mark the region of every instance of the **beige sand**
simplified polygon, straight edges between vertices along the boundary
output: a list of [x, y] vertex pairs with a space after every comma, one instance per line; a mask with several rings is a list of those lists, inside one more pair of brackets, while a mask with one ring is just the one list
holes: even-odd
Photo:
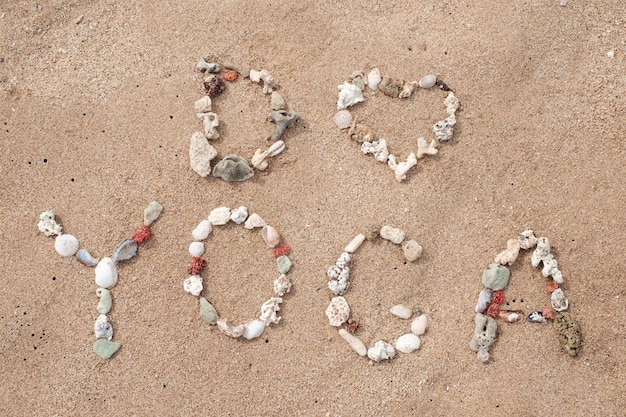
[[[111, 2], [0, 2], [0, 161], [4, 285], [0, 286], [0, 414], [50, 416], [130, 415], [297, 416], [621, 415], [626, 406], [624, 325], [625, 169], [624, 123], [626, 6], [622, 0], [571, 1], [563, 8], [557, 0], [444, 2], [180, 1], [176, 6], [144, 1]], [[229, 339], [198, 319], [196, 300], [181, 290], [189, 258], [190, 231], [212, 208], [245, 205], [274, 225], [292, 247], [294, 289], [283, 306], [283, 321], [254, 342]], [[188, 166], [188, 140], [199, 126], [192, 105], [202, 93], [194, 67], [199, 56], [268, 69], [281, 85], [280, 92], [304, 120], [286, 135], [288, 150], [252, 181], [236, 184], [198, 177]], [[406, 183], [398, 184], [388, 167], [362, 155], [333, 125], [337, 86], [355, 70], [373, 68], [407, 81], [431, 72], [443, 76], [463, 103], [453, 142], [442, 145], [437, 156], [420, 161]], [[574, 360], [562, 352], [551, 325], [502, 325], [491, 363], [484, 366], [468, 348], [481, 271], [517, 232], [528, 228], [550, 238], [566, 280], [564, 287], [584, 335], [584, 351]], [[368, 344], [379, 338], [392, 339], [408, 326], [389, 319], [388, 308], [397, 302], [418, 306], [428, 313], [431, 323], [420, 351], [376, 366], [357, 356], [328, 324], [324, 312], [328, 299], [325, 271], [364, 222], [395, 225], [422, 244], [425, 255], [413, 265], [403, 263], [401, 251], [382, 241], [359, 251], [348, 298], [363, 326], [357, 334]], [[121, 267], [111, 319], [122, 348], [111, 361], [100, 361], [91, 351], [97, 300], [92, 270], [55, 254], [52, 241], [36, 231], [39, 213], [55, 209], [63, 226], [97, 257], [106, 255], [141, 222], [143, 208], [154, 198], [167, 208], [137, 258]], [[223, 314], [236, 321], [251, 319], [271, 291], [274, 260], [257, 237], [232, 225], [219, 230], [210, 240], [205, 292]], [[401, 103], [377, 95], [353, 112], [372, 125], [402, 159], [443, 115], [443, 91], [432, 89]], [[273, 127], [265, 121], [268, 106], [258, 87], [240, 81], [214, 102], [222, 120], [219, 154], [240, 153], [249, 158]], [[544, 278], [530, 267], [528, 253], [513, 268], [508, 298], [522, 299], [525, 312], [548, 304]]]

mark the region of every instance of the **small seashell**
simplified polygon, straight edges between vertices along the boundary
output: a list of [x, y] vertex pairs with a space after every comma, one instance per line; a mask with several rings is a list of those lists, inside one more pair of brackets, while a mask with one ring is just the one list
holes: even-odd
[[278, 140], [270, 146], [267, 151], [269, 156], [272, 157], [276, 156], [283, 152], [285, 149], [285, 142], [281, 140]]
[[233, 209], [230, 216], [230, 220], [237, 224], [239, 224], [243, 223], [246, 219], [248, 215], [248, 211], [246, 206], [241, 206], [239, 208]]
[[417, 139], [417, 143], [418, 149], [416, 157], [419, 159], [423, 158], [426, 155], [435, 155], [439, 152], [437, 148], [438, 142], [435, 140], [431, 140], [430, 144], [423, 138], [421, 137]]
[[483, 289], [479, 294], [477, 304], [476, 302], [475, 311], [477, 313], [484, 313], [487, 309], [488, 308], [492, 298], [492, 291], [489, 289]]
[[283, 296], [285, 293], [289, 293], [291, 288], [292, 284], [285, 274], [281, 274], [278, 278], [274, 280], [273, 284], [274, 292], [279, 296]]
[[55, 215], [53, 211], [46, 211], [40, 214], [40, 219], [38, 223], [38, 229], [47, 236], [56, 235], [60, 235], [62, 232], [62, 228], [55, 220]]
[[194, 240], [199, 241], [206, 239], [211, 232], [213, 227], [212, 223], [208, 220], [202, 220], [196, 227], [192, 232], [192, 237], [193, 235]]
[[280, 256], [276, 259], [277, 265], [278, 270], [280, 274], [287, 274], [291, 268], [292, 267], [292, 263], [287, 255], [283, 255], [281, 256]]
[[365, 235], [361, 233], [360, 233], [344, 248], [344, 252], [353, 253], [359, 248], [364, 241], [365, 239]]
[[272, 110], [276, 111], [281, 110], [286, 110], [286, 103], [284, 99], [277, 91], [273, 91], [271, 94], [270, 101], [270, 105]]
[[78, 239], [74, 236], [70, 234], [61, 234], [56, 237], [55, 242], [55, 249], [58, 254], [65, 257], [73, 256], [78, 251], [79, 247], [79, 243]]
[[522, 311], [501, 310], [499, 313], [499, 318], [509, 323], [515, 323], [523, 320], [524, 319], [524, 315]]
[[390, 241], [395, 244], [401, 244], [405, 237], [405, 233], [403, 230], [386, 225], [381, 228], [380, 232], [380, 236], [385, 239]]
[[346, 129], [350, 127], [352, 123], [353, 118], [351, 113], [348, 110], [344, 109], [339, 111], [333, 116], [333, 120], [339, 129]]
[[390, 344], [379, 339], [374, 345], [374, 346], [368, 349], [367, 354], [368, 358], [375, 362], [380, 362], [380, 361], [394, 358], [396, 354], [394, 347]]
[[194, 241], [196, 242], [192, 242], [189, 246], [189, 252], [192, 257], [201, 257], [203, 254], [205, 250], [204, 244], [202, 242]]
[[428, 319], [426, 315], [424, 314], [420, 314], [412, 321], [411, 326], [411, 332], [416, 335], [419, 336], [423, 335], [426, 331], [428, 326]]
[[218, 328], [224, 333], [228, 336], [235, 338], [241, 337], [245, 329], [245, 324], [241, 324], [237, 326], [229, 325], [226, 319], [218, 319], [216, 323]]
[[380, 70], [378, 68], [374, 68], [368, 73], [367, 78], [367, 83], [368, 87], [372, 90], [376, 90], [377, 89], [379, 84], [381, 83], [382, 79]]
[[346, 82], [338, 85], [339, 94], [338, 92], [337, 111], [346, 109], [351, 106], [365, 101], [361, 89], [353, 84]]
[[159, 218], [163, 210], [163, 206], [160, 202], [156, 201], [151, 201], [144, 211], [144, 225], [149, 226], [155, 221]]
[[261, 235], [266, 244], [271, 248], [272, 248], [278, 245], [280, 241], [280, 236], [276, 229], [268, 225], [264, 225], [261, 231]]
[[435, 75], [430, 74], [421, 78], [418, 83], [418, 87], [426, 89], [435, 86], [437, 80]]
[[345, 298], [341, 296], [337, 296], [332, 299], [325, 312], [329, 320], [331, 326], [339, 327], [348, 320], [350, 313], [350, 309], [348, 304]]
[[253, 169], [244, 158], [238, 155], [228, 155], [215, 165], [212, 172], [213, 176], [221, 178], [225, 181], [230, 182], [234, 181], [239, 182], [247, 180], [253, 177], [254, 173]]
[[113, 252], [112, 259], [114, 264], [117, 265], [119, 262], [131, 259], [132, 257], [136, 255], [138, 248], [138, 244], [128, 237], [127, 239], [125, 239], [116, 246]]
[[529, 314], [527, 318], [527, 321], [533, 323], [546, 323], [547, 321], [546, 317], [545, 317], [541, 311], [534, 311]]
[[402, 242], [402, 248], [405, 258], [410, 262], [417, 260], [421, 256], [422, 252], [422, 247], [414, 240], [410, 240]]
[[353, 349], [358, 355], [363, 356], [367, 356], [367, 348], [363, 342], [355, 336], [350, 333], [346, 330], [342, 328], [343, 329], [339, 329], [339, 334]]
[[200, 309], [200, 318], [205, 322], [209, 324], [215, 324], [218, 316], [217, 312], [210, 302], [203, 297], [199, 297]]
[[202, 291], [203, 287], [202, 282], [202, 277], [198, 275], [192, 275], [185, 279], [183, 285], [184, 291], [191, 294], [195, 296], [199, 296]]
[[420, 338], [416, 335], [412, 333], [408, 333], [399, 337], [396, 341], [395, 345], [395, 349], [403, 353], [407, 353], [407, 354], [419, 349], [421, 344]]
[[265, 226], [266, 226], [266, 222], [256, 213], [252, 213], [245, 222], [244, 224], [244, 228], [248, 229], [261, 228]]
[[113, 334], [113, 330], [112, 325], [108, 322], [107, 315], [101, 314], [95, 322], [94, 327], [94, 331], [96, 338], [104, 338], [111, 341]]
[[211, 174], [212, 171], [211, 166], [211, 162], [217, 155], [217, 150], [207, 140], [203, 133], [199, 132], [195, 132], [192, 136], [190, 140], [189, 155], [191, 168], [199, 175], [204, 178]]
[[95, 274], [95, 283], [100, 287], [107, 289], [112, 287], [116, 285], [118, 277], [117, 269], [112, 259], [108, 257], [104, 257], [99, 261], [94, 270]]
[[262, 320], [267, 326], [271, 323], [275, 324], [279, 323], [281, 318], [277, 315], [280, 309], [280, 305], [283, 301], [283, 299], [279, 297], [272, 297], [264, 303], [261, 307], [261, 314], [258, 319]]
[[97, 310], [100, 314], [105, 315], [109, 312], [112, 306], [112, 298], [110, 293], [107, 289], [103, 288], [99, 288], [96, 290], [96, 294], [100, 299], [97, 308]]
[[212, 210], [208, 217], [209, 222], [214, 226], [218, 225], [222, 225], [226, 224], [230, 220], [231, 212], [228, 207], [222, 206]]
[[260, 320], [253, 320], [247, 323], [246, 322], [242, 335], [245, 339], [250, 340], [259, 337], [264, 331], [266, 326], [264, 322]]
[[407, 306], [402, 304], [398, 304], [390, 308], [390, 313], [397, 317], [404, 319], [409, 319], [412, 315], [413, 313], [412, 309]]
[[568, 300], [561, 288], [558, 288], [552, 292], [551, 297], [551, 302], [552, 306], [555, 311], [560, 312], [564, 311], [568, 309]]
[[77, 251], [76, 256], [77, 260], [82, 264], [86, 266], [93, 267], [97, 265], [98, 261], [98, 259], [92, 257], [92, 255], [85, 249], [82, 248]]
[[102, 359], [108, 359], [120, 349], [122, 345], [119, 343], [110, 341], [105, 338], [101, 338], [96, 340], [93, 347], [93, 351]]
[[[205, 95], [194, 103], [194, 106], [196, 114], [200, 114], [212, 112], [212, 102], [210, 97]], [[200, 117], [202, 116], [197, 116]]]

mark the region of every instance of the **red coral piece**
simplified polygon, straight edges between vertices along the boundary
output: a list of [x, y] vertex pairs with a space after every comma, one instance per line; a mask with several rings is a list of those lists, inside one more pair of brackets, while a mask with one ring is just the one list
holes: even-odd
[[290, 247], [287, 245], [284, 245], [274, 248], [273, 253], [274, 257], [279, 257], [284, 255], [288, 255], [290, 252]]
[[132, 240], [137, 244], [141, 244], [147, 241], [151, 236], [151, 232], [149, 226], [143, 225], [141, 226], [140, 226], [132, 236]]
[[199, 257], [193, 257], [192, 265], [187, 270], [190, 275], [200, 275], [207, 263], [206, 260], [203, 259]]
[[487, 315], [490, 317], [494, 318], [498, 318], [499, 317], [500, 309], [500, 304], [494, 303], [492, 303], [489, 307], [487, 311]]
[[502, 291], [494, 291], [493, 294], [493, 299], [492, 304], [498, 304], [498, 305], [503, 303], [505, 299], [504, 292]]
[[232, 70], [222, 71], [221, 75], [224, 80], [230, 82], [234, 82], [237, 78], [238, 74], [236, 71]]

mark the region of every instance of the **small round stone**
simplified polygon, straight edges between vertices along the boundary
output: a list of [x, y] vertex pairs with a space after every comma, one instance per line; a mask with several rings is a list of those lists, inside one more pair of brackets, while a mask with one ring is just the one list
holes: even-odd
[[190, 253], [192, 257], [201, 257], [203, 254], [205, 250], [204, 244], [201, 242], [199, 242], [195, 241], [197, 242], [192, 242], [189, 246], [189, 253]]
[[499, 265], [495, 263], [490, 263], [484, 271], [482, 275], [482, 282], [484, 286], [495, 291], [498, 291], [503, 289], [507, 286], [510, 274], [509, 269], [505, 266]]

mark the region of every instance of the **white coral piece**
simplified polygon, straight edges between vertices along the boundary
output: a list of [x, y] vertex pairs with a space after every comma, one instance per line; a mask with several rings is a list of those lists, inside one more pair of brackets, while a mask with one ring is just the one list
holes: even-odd
[[388, 165], [395, 173], [396, 181], [400, 182], [407, 178], [406, 177], [407, 172], [414, 166], [417, 164], [417, 158], [414, 153], [410, 153], [406, 161], [397, 163], [395, 156], [392, 154], [390, 154], [387, 161]]
[[389, 156], [389, 152], [387, 148], [387, 144], [385, 139], [379, 139], [381, 140], [370, 142], [364, 141], [361, 146], [361, 151], [365, 154], [373, 154], [376, 160], [383, 163], [387, 161]]
[[261, 314], [258, 319], [262, 320], [267, 326], [271, 323], [278, 324], [281, 318], [277, 314], [280, 309], [280, 305], [283, 301], [283, 299], [279, 297], [272, 297], [264, 303], [261, 307]]
[[456, 123], [456, 118], [454, 113], [449, 115], [446, 119], [440, 121], [433, 125], [433, 131], [436, 138], [440, 141], [447, 141], [451, 139], [453, 134], [454, 127]]
[[61, 235], [62, 231], [62, 227], [55, 221], [55, 215], [53, 211], [46, 211], [40, 214], [40, 219], [37, 225], [39, 230], [47, 236], [57, 235]]
[[257, 70], [250, 70], [249, 78], [253, 82], [258, 83], [263, 82], [263, 94], [271, 94], [277, 86], [277, 84], [273, 78], [267, 70], [255, 71]]
[[432, 140], [429, 144], [425, 139], [421, 137], [417, 139], [417, 143], [418, 149], [416, 157], [419, 159], [423, 158], [426, 155], [437, 155], [438, 151], [437, 147], [438, 143], [436, 140]]

